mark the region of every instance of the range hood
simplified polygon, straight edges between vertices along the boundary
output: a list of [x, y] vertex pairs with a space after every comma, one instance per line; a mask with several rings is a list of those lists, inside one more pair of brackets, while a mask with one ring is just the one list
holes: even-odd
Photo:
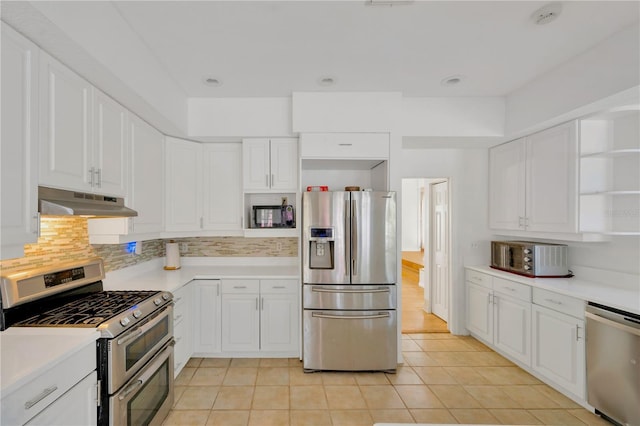
[[71, 215], [88, 216], [111, 217], [129, 217], [138, 216], [137, 212], [124, 206], [124, 199], [121, 198], [88, 193], [56, 189], [38, 186], [38, 200], [39, 212], [43, 215]]

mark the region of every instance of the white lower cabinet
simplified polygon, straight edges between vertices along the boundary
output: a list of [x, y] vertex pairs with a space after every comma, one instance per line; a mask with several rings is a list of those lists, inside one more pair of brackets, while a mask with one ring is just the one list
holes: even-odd
[[174, 298], [173, 320], [174, 324], [174, 338], [175, 342], [174, 351], [174, 376], [177, 377], [180, 372], [185, 366], [192, 354], [192, 299], [191, 295], [193, 290], [191, 283], [190, 283], [173, 292]]
[[479, 273], [472, 271], [467, 271], [467, 328], [477, 337], [515, 359], [527, 365], [530, 365], [531, 353], [530, 343], [531, 329], [530, 323], [531, 313], [531, 296], [530, 289], [526, 286], [497, 278], [485, 277], [474, 279]]
[[[532, 312], [532, 345], [533, 349], [532, 364], [533, 370], [580, 398], [584, 399], [586, 390], [585, 383], [586, 378], [585, 361], [585, 321], [554, 309], [534, 304]], [[557, 309], [563, 306], [556, 303]]]
[[529, 370], [548, 383], [564, 393], [584, 401], [585, 397], [585, 364], [584, 301], [561, 294], [472, 270], [466, 269], [467, 327], [470, 333], [521, 366]]
[[298, 280], [290, 280], [266, 279], [262, 280], [229, 280], [222, 281], [222, 351], [235, 353], [240, 352], [253, 352], [281, 356], [297, 356], [298, 347], [299, 321]]
[[221, 346], [220, 334], [221, 328], [221, 280], [213, 279], [199, 279], [191, 282], [193, 286], [194, 321], [193, 328], [194, 332], [193, 337], [193, 353], [197, 355], [211, 354], [220, 352]]
[[94, 371], [73, 387], [53, 403], [28, 422], [27, 425], [56, 425], [79, 426], [97, 425], [97, 373]]

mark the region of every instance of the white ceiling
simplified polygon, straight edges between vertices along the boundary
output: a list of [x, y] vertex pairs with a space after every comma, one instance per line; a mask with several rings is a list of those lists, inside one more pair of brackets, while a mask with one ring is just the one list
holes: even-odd
[[[104, 14], [105, 2], [46, 2], [61, 16], [65, 14], [83, 22], [83, 27], [73, 29], [77, 40], [78, 31], [92, 32], [92, 23], [112, 19], [112, 28], [130, 27], [131, 45], [148, 50], [143, 54], [154, 59], [153, 70], [172, 80], [189, 97], [273, 97], [290, 96], [293, 91], [397, 91], [408, 97], [421, 96], [504, 96], [538, 76], [591, 47], [623, 28], [639, 21], [639, 1], [562, 1], [562, 13], [556, 21], [540, 26], [533, 23], [530, 15], [547, 2], [501, 1], [416, 1], [407, 5], [373, 6], [359, 1], [117, 1], [107, 3], [116, 13]], [[442, 79], [452, 75], [464, 75], [461, 85], [447, 87], [440, 84]], [[316, 81], [322, 76], [333, 76], [337, 82], [333, 87], [320, 87]], [[220, 87], [208, 87], [201, 82], [208, 74], [224, 82]], [[112, 35], [103, 33], [102, 45], [95, 45], [94, 49], [104, 49]], [[122, 42], [122, 33], [112, 39]]]

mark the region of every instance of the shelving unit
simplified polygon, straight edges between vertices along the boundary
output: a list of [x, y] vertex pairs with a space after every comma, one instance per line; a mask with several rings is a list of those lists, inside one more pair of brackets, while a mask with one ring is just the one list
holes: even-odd
[[604, 112], [581, 120], [580, 127], [580, 231], [590, 232], [614, 236], [640, 236], [640, 105], [632, 105]]

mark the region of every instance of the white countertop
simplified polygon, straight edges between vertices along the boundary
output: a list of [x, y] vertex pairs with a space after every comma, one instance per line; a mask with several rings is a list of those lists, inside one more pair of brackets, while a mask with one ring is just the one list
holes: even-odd
[[103, 283], [105, 290], [148, 290], [175, 291], [194, 279], [222, 279], [226, 278], [253, 279], [267, 278], [272, 279], [300, 279], [300, 273], [299, 264], [288, 258], [239, 258], [234, 261], [227, 258], [226, 262], [236, 264], [218, 264], [214, 259], [208, 260], [200, 258], [182, 258], [182, 268], [175, 270], [163, 270], [162, 258], [108, 274]]
[[515, 274], [494, 269], [488, 266], [466, 266], [466, 268], [498, 277], [566, 295], [583, 300], [597, 303], [637, 314], [640, 314], [640, 282], [636, 289], [630, 288], [604, 285], [604, 284], [574, 277], [570, 278], [529, 278]]
[[94, 328], [69, 328], [11, 327], [0, 333], [0, 394], [4, 397], [74, 354], [83, 347], [94, 342], [100, 337], [100, 333]]

